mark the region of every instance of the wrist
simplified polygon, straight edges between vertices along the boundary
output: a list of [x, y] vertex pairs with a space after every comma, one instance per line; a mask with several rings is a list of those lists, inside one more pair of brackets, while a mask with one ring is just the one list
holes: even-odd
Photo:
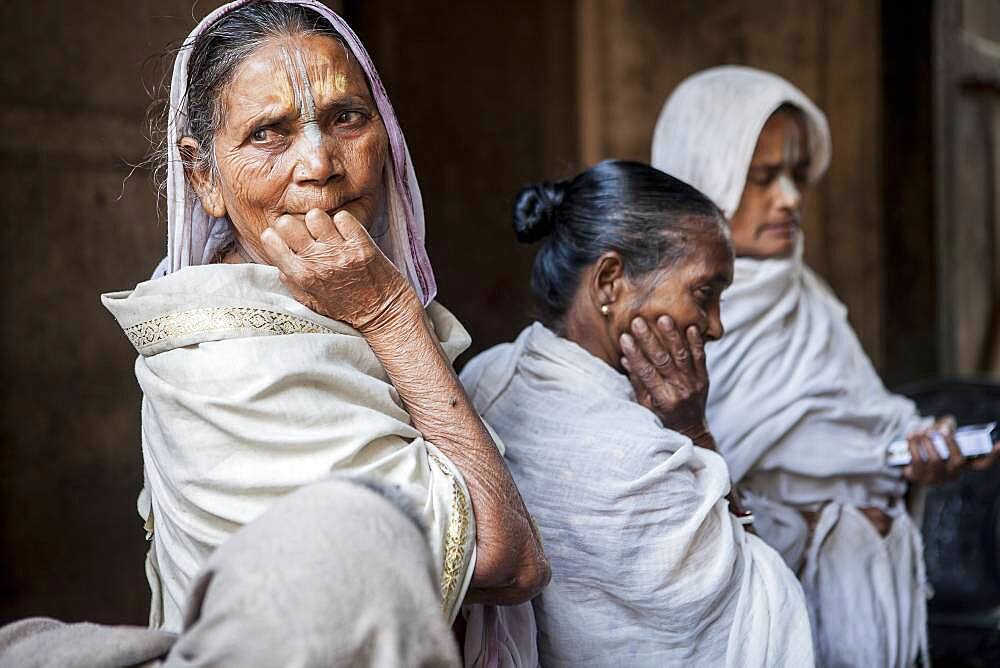
[[363, 322], [356, 324], [356, 328], [368, 341], [382, 339], [388, 336], [397, 338], [405, 332], [412, 332], [414, 327], [421, 323], [425, 316], [424, 309], [411, 286], [407, 284], [402, 286], [393, 294], [385, 299], [375, 314]]
[[677, 430], [682, 434], [690, 439], [696, 446], [712, 450], [716, 450], [716, 444], [706, 422], [703, 421], [699, 424], [697, 424]]

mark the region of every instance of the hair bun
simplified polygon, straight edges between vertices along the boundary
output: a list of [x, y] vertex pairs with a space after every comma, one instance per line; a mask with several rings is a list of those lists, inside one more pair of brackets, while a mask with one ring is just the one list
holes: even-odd
[[565, 196], [566, 186], [565, 182], [555, 183], [544, 182], [522, 188], [519, 192], [515, 201], [513, 216], [513, 224], [518, 241], [525, 243], [533, 243], [550, 234], [556, 221], [556, 210], [561, 204]]

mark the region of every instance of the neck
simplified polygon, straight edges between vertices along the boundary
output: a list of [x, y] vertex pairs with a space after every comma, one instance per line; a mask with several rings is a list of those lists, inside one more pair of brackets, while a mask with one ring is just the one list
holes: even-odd
[[572, 341], [591, 354], [605, 362], [614, 369], [619, 369], [619, 362], [617, 349], [613, 344], [612, 337], [609, 331], [608, 320], [595, 314], [586, 313], [574, 303], [564, 318], [563, 325], [558, 333], [568, 340]]

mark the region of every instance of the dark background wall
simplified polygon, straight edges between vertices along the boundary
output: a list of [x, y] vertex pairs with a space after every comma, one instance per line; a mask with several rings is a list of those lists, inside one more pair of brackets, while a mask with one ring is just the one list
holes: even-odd
[[[935, 275], [921, 269], [935, 263], [933, 133], [930, 42], [935, 15], [929, 0], [900, 8], [862, 0], [770, 0], [766, 3], [630, 0], [476, 2], [349, 0], [338, 5], [366, 43], [381, 72], [407, 136], [425, 199], [429, 249], [439, 281], [440, 297], [472, 331], [475, 351], [514, 336], [532, 317], [527, 280], [533, 249], [515, 244], [508, 219], [513, 195], [526, 182], [564, 177], [605, 156], [648, 160], [648, 139], [663, 100], [677, 81], [703, 67], [737, 62], [772, 69], [796, 82], [830, 114], [835, 159], [828, 178], [815, 194], [807, 221], [810, 261], [844, 297], [866, 349], [893, 381], [937, 373], [939, 333]], [[149, 174], [141, 169], [126, 178], [145, 153], [142, 122], [149, 99], [142, 84], [155, 82], [148, 58], [182, 39], [198, 19], [220, 3], [188, 0], [108, 0], [90, 4], [10, 0], [0, 6], [0, 88], [0, 198], [6, 221], [0, 233], [0, 307], [0, 622], [31, 614], [111, 622], [144, 623], [148, 595], [141, 562], [146, 547], [134, 503], [141, 481], [137, 387], [131, 370], [135, 353], [97, 299], [101, 292], [128, 288], [146, 278], [164, 250], [164, 225], [158, 222]]]

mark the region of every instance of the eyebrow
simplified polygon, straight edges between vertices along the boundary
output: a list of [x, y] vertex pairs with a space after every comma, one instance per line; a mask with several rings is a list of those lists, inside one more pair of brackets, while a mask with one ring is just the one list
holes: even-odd
[[[273, 105], [251, 117], [241, 124], [242, 129], [247, 130], [261, 126], [280, 125], [292, 122], [301, 115], [299, 109], [283, 105]], [[316, 115], [321, 116], [333, 111], [341, 110], [361, 106], [368, 108], [373, 108], [375, 104], [357, 95], [348, 95], [321, 105], [316, 105]]]

